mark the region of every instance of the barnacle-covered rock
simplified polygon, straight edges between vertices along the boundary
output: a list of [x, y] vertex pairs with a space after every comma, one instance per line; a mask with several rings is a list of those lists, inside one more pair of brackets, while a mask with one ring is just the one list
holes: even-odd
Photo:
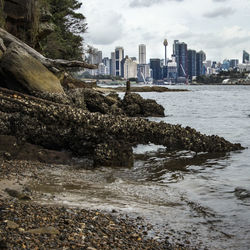
[[162, 105], [158, 104], [155, 100], [142, 98], [139, 94], [133, 93], [126, 93], [123, 100], [122, 99], [121, 106], [122, 108], [128, 116], [138, 116], [147, 117], [151, 116], [156, 117], [164, 117], [164, 109]]
[[87, 110], [66, 104], [62, 104], [4, 89], [0, 89], [0, 134], [4, 134], [16, 136], [20, 140], [24, 139], [30, 143], [42, 146], [49, 149], [61, 150], [64, 149], [70, 151], [77, 156], [84, 156], [92, 158], [96, 166], [102, 165], [131, 166], [132, 159], [132, 146], [139, 144], [145, 144], [152, 143], [165, 146], [168, 150], [191, 150], [197, 152], [228, 152], [234, 150], [244, 149], [240, 144], [233, 144], [218, 136], [208, 136], [200, 133], [189, 127], [184, 128], [179, 125], [173, 125], [162, 122], [158, 123], [149, 121], [142, 118], [131, 118], [126, 116], [112, 115], [103, 115], [98, 112], [92, 113]]

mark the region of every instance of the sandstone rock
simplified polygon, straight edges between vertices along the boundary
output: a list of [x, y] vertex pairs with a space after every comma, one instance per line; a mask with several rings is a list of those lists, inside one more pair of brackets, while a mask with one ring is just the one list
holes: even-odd
[[32, 57], [23, 49], [16, 44], [12, 43], [4, 54], [0, 63], [0, 65], [4, 79], [4, 85], [10, 89], [12, 89], [27, 92], [33, 91], [37, 91], [55, 93], [64, 93], [63, 89], [57, 77], [54, 75], [45, 67], [38, 61]]
[[29, 43], [31, 42], [31, 34], [32, 20], [34, 17], [34, 12], [36, 5], [35, 0], [5, 0], [4, 3], [4, 12], [6, 16], [5, 25], [6, 30], [20, 39], [24, 40]]

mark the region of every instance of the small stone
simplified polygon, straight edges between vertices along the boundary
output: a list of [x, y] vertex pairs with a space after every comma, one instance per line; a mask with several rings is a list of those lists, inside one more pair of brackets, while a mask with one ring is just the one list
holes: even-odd
[[32, 229], [28, 230], [27, 233], [36, 234], [47, 234], [56, 235], [60, 233], [56, 228], [52, 227], [40, 227], [42, 228]]
[[7, 221], [7, 228], [14, 229], [18, 228], [19, 226], [19, 225], [12, 221]]

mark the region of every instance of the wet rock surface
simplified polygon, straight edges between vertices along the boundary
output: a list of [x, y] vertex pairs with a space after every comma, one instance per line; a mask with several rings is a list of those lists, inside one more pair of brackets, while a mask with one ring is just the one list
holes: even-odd
[[[184, 128], [179, 125], [173, 125], [164, 123], [151, 122], [141, 118], [131, 118], [126, 116], [104, 115], [98, 113], [91, 113], [86, 110], [74, 107], [70, 105], [65, 105], [26, 95], [21, 95], [10, 90], [0, 89], [0, 134], [11, 135], [15, 136], [20, 140], [24, 140], [30, 143], [42, 146], [48, 149], [59, 150], [67, 150], [78, 156], [88, 156], [93, 159], [96, 166], [103, 162], [103, 165], [129, 166], [131, 161], [124, 162], [125, 157], [117, 152], [125, 151], [128, 159], [132, 159], [132, 146], [139, 144], [145, 144], [152, 143], [165, 146], [169, 150], [183, 149], [198, 152], [228, 152], [234, 150], [244, 149], [238, 144], [233, 144], [218, 136], [206, 136], [189, 127]], [[116, 148], [111, 146], [116, 144]]]

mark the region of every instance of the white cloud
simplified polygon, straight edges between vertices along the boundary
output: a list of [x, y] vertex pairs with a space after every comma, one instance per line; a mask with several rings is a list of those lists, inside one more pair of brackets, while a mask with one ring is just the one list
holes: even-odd
[[250, 10], [249, 0], [239, 0], [235, 1], [231, 0], [185, 0], [181, 1], [169, 0], [131, 0], [127, 1], [121, 0], [92, 0], [83, 2], [84, 7], [83, 14], [87, 17], [88, 27], [88, 35], [84, 35], [85, 41], [103, 51], [104, 56], [110, 56], [110, 52], [114, 51], [116, 46], [123, 46], [127, 55], [132, 56], [138, 56], [138, 45], [144, 42], [147, 46], [147, 59], [159, 57], [164, 58], [164, 49], [162, 43], [165, 37], [169, 40], [168, 53], [169, 57], [172, 53], [172, 45], [174, 40], [178, 39], [188, 44], [188, 48], [192, 49], [205, 51], [208, 59], [215, 60], [222, 60], [225, 58], [242, 58], [241, 54], [243, 49], [250, 51], [250, 39], [249, 35], [250, 29], [248, 22], [246, 21], [249, 16]]
[[87, 35], [89, 40], [93, 43], [97, 45], [104, 45], [111, 44], [118, 40], [122, 37], [124, 28], [123, 25], [124, 20], [122, 15], [114, 11], [110, 10], [102, 13], [96, 13], [96, 20], [90, 19], [89, 22], [88, 26], [89, 26]]
[[216, 9], [212, 11], [210, 11], [205, 13], [204, 16], [208, 18], [224, 17], [226, 17], [235, 13], [235, 10], [230, 7], [221, 7]]
[[129, 6], [133, 8], [136, 7], [149, 7], [155, 4], [159, 4], [170, 1], [182, 2], [184, 0], [132, 0], [129, 5]]

